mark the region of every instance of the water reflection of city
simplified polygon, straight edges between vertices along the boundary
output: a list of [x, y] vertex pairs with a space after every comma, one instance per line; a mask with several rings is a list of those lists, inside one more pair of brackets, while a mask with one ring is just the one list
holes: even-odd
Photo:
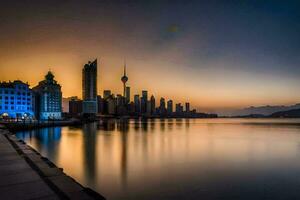
[[57, 147], [59, 142], [61, 138], [61, 127], [47, 127], [49, 128], [44, 128], [27, 131], [24, 131], [16, 133], [17, 137], [32, 144], [34, 143], [35, 144], [35, 148], [41, 153], [45, 155], [45, 154], [51, 159], [54, 161], [57, 159], [57, 155], [59, 150]]
[[169, 130], [167, 131], [169, 131], [173, 129], [175, 124], [178, 128], [179, 127], [185, 126], [185, 128], [189, 128], [190, 124], [190, 119], [180, 119], [182, 118], [174, 119], [150, 119], [147, 118], [143, 119], [108, 119], [102, 120], [97, 123], [97, 128], [98, 130], [107, 131], [115, 131], [117, 128], [117, 131], [122, 132], [129, 132], [129, 129], [133, 128], [136, 131], [142, 130], [142, 132], [153, 132], [157, 126], [154, 125], [158, 124], [161, 131]]
[[[106, 134], [119, 133], [120, 145], [119, 151], [120, 159], [118, 165], [119, 165], [121, 185], [125, 191], [127, 186], [128, 170], [129, 133], [133, 132], [145, 135], [142, 138], [142, 149], [145, 161], [147, 162], [148, 140], [147, 134], [152, 134], [157, 128], [162, 133], [166, 131], [171, 131], [175, 128], [181, 129], [179, 128], [185, 127], [186, 130], [189, 126], [189, 120], [183, 119], [144, 119], [140, 120], [134, 119], [109, 119], [105, 120], [102, 120], [96, 123], [92, 123], [86, 124], [81, 127], [68, 127], [63, 130], [67, 130], [66, 134], [72, 134], [72, 131], [82, 130], [82, 135], [80, 136], [82, 139], [82, 164], [84, 180], [89, 187], [99, 187], [97, 178], [99, 173], [100, 163], [98, 162], [101, 152], [97, 152], [97, 145], [99, 134]], [[58, 127], [53, 127], [51, 128], [46, 128], [18, 133], [18, 137], [24, 140], [34, 144], [35, 148], [55, 162], [59, 160], [58, 158], [61, 153], [59, 148], [65, 148], [60, 145], [62, 134], [62, 128]], [[113, 145], [108, 148], [113, 149]], [[129, 144], [133, 146], [137, 144]]]

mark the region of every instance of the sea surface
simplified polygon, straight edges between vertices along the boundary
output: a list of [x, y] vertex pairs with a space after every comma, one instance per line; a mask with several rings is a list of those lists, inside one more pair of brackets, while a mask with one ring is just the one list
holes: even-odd
[[143, 121], [135, 120], [122, 121], [118, 120], [111, 120], [88, 124], [78, 127], [54, 127], [16, 133], [17, 137], [24, 140], [43, 155], [47, 157], [59, 167], [63, 168], [66, 173], [74, 178], [83, 185], [91, 188], [100, 193], [109, 200], [122, 199], [126, 200], [183, 199], [195, 199], [199, 200], [212, 199], [273, 199], [300, 199], [300, 119], [151, 119]]

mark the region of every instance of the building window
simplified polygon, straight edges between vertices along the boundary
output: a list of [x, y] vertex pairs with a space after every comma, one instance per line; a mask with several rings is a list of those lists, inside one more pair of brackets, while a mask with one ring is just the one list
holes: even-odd
[[14, 91], [11, 91], [11, 94], [14, 94]]
[[14, 110], [14, 106], [11, 106], [11, 110]]
[[12, 100], [14, 100], [14, 97], [12, 96], [9, 98]]
[[0, 109], [1, 111], [2, 107], [0, 104]]
[[5, 106], [5, 110], [9, 109], [8, 108], [8, 106]]
[[5, 100], [8, 100], [8, 98], [9, 97], [5, 96]]
[[5, 90], [5, 94], [8, 94], [8, 92], [9, 91]]

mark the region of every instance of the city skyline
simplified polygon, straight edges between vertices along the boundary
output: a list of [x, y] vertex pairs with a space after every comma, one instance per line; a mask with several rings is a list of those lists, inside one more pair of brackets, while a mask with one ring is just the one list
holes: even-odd
[[[22, 1], [17, 4], [6, 2], [0, 15], [3, 20], [0, 25], [5, 31], [0, 38], [0, 79], [4, 81], [20, 79], [35, 86], [49, 68], [55, 73], [57, 81], [61, 84], [64, 97], [81, 96], [81, 75], [80, 71], [86, 60], [99, 58], [98, 85], [98, 94], [102, 94], [104, 89], [110, 89], [116, 93], [122, 94], [123, 89], [120, 85], [123, 59], [126, 58], [130, 78], [129, 82], [131, 94], [139, 94], [143, 89], [155, 95], [156, 99], [163, 97], [179, 102], [189, 102], [200, 110], [216, 110], [224, 108], [237, 108], [264, 105], [288, 105], [300, 102], [299, 87], [299, 34], [297, 3], [290, 1], [284, 4], [280, 2], [271, 3], [265, 2], [221, 3], [213, 3], [203, 2], [190, 4], [179, 1], [173, 4], [161, 3], [152, 3], [119, 4], [91, 1], [85, 4], [78, 2], [37, 2], [26, 7]], [[58, 8], [55, 15], [50, 13]]]

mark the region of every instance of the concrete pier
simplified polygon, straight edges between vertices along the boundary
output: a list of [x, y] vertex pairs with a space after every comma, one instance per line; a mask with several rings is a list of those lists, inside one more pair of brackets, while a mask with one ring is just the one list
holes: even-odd
[[105, 199], [104, 197], [90, 189], [84, 187], [78, 183], [73, 179], [65, 174], [62, 169], [58, 168], [46, 158], [42, 157], [39, 153], [18, 139], [8, 131], [0, 129], [0, 199], [6, 200], [7, 199], [19, 200], [30, 199]]

